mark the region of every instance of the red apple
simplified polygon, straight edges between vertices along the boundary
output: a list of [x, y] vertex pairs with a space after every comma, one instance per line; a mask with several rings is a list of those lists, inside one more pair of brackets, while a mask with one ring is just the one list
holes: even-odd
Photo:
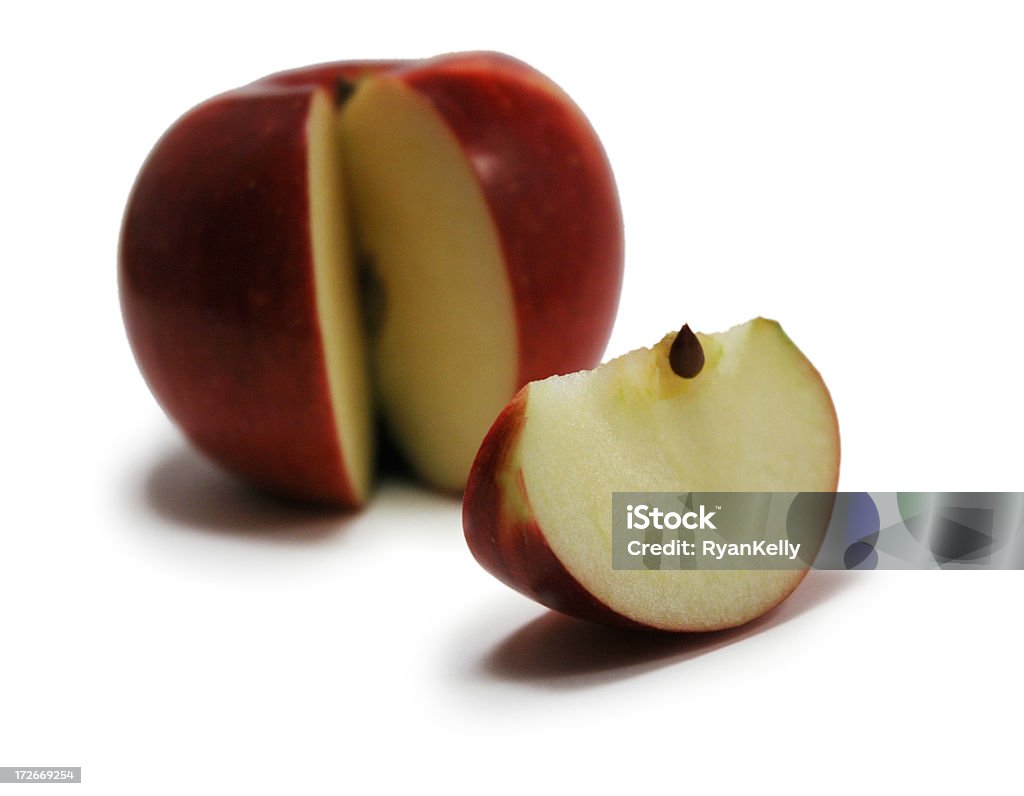
[[599, 622], [672, 631], [705, 631], [737, 626], [767, 612], [794, 591], [807, 569], [653, 571], [612, 569], [612, 492], [832, 492], [838, 486], [839, 428], [829, 393], [817, 372], [775, 322], [759, 319], [717, 335], [701, 335], [672, 346], [678, 335], [670, 335], [652, 349], [640, 349], [590, 371], [531, 383], [520, 391], [491, 427], [475, 460], [464, 497], [464, 529], [471, 552], [483, 566], [504, 582], [554, 610]]
[[446, 489], [461, 490], [476, 448], [494, 416], [519, 387], [531, 379], [596, 365], [609, 336], [621, 285], [622, 221], [611, 172], [596, 136], [576, 106], [552, 82], [521, 62], [496, 54], [461, 54], [415, 63], [363, 62], [321, 65], [274, 75], [213, 99], [184, 115], [159, 142], [142, 169], [126, 210], [121, 243], [121, 292], [125, 323], [140, 367], [167, 412], [204, 451], [231, 469], [280, 493], [356, 506], [367, 497], [372, 471], [372, 392], [395, 442], [425, 481]]

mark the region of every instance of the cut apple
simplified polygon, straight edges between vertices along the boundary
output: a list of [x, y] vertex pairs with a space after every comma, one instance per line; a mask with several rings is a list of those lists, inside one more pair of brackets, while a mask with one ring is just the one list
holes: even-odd
[[834, 491], [839, 477], [839, 433], [833, 405], [819, 374], [775, 322], [758, 319], [720, 334], [693, 336], [703, 359], [671, 348], [680, 335], [671, 334], [653, 348], [635, 351], [593, 370], [532, 383], [521, 390], [492, 426], [474, 462], [464, 500], [464, 526], [470, 549], [481, 564], [503, 581], [551, 608], [592, 620], [672, 631], [705, 631], [738, 626], [772, 609], [795, 589], [807, 570], [650, 571], [612, 569], [612, 492]]
[[471, 461], [491, 421], [519, 387], [533, 379], [594, 366], [602, 355], [616, 312], [622, 273], [622, 224], [614, 181], [598, 139], [578, 108], [552, 82], [515, 58], [472, 52], [418, 62], [359, 62], [318, 65], [271, 76], [213, 99], [184, 115], [160, 141], [140, 173], [126, 211], [121, 242], [121, 298], [126, 327], [141, 370], [166, 411], [203, 450], [229, 468], [277, 492], [351, 506], [363, 503], [371, 481], [375, 406], [399, 449], [424, 481], [447, 490], [463, 490]]

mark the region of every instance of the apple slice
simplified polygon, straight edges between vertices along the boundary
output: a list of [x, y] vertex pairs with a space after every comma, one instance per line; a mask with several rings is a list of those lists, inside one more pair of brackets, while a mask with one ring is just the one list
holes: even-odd
[[358, 82], [339, 116], [356, 243], [369, 291], [371, 354], [378, 403], [393, 438], [419, 476], [437, 487], [461, 491], [482, 438], [502, 407], [529, 380], [597, 365], [604, 351], [618, 302], [622, 264], [622, 225], [615, 188], [604, 152], [583, 114], [553, 82], [518, 60], [492, 52], [449, 55], [370, 76]]
[[151, 154], [133, 189], [122, 226], [120, 284], [123, 315], [135, 356], [155, 396], [197, 446], [224, 465], [272, 491], [354, 507], [365, 501], [370, 485], [374, 443], [369, 381], [357, 286], [345, 216], [333, 97], [325, 89], [275, 87], [234, 91], [197, 106], [168, 131]]
[[612, 493], [628, 491], [835, 491], [839, 477], [839, 431], [833, 405], [820, 375], [774, 321], [757, 319], [721, 334], [692, 336], [688, 329], [666, 337], [653, 348], [634, 351], [593, 370], [531, 383], [522, 389], [496, 420], [475, 458], [464, 499], [463, 519], [467, 541], [476, 560], [501, 580], [552, 609], [600, 622], [673, 631], [706, 631], [738, 626], [769, 611], [794, 590], [807, 570], [652, 571], [612, 569], [611, 528]]

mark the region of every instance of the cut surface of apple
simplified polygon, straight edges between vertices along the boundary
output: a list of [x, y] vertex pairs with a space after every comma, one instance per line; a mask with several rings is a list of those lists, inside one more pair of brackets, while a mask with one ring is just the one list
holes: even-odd
[[379, 405], [392, 433], [415, 470], [446, 489], [463, 489], [471, 461], [487, 428], [517, 388], [518, 352], [514, 307], [500, 239], [478, 180], [455, 135], [428, 101], [402, 81], [383, 77], [362, 84], [341, 112], [341, 128], [353, 217], [363, 260], [364, 282], [370, 285], [370, 341]]
[[463, 503], [466, 538], [475, 557], [498, 578], [548, 606], [586, 619], [673, 631], [703, 631], [738, 626], [770, 610], [795, 589], [807, 570], [638, 571], [612, 569], [612, 492], [834, 491], [838, 482], [839, 438], [834, 407], [819, 374], [775, 322], [758, 319], [720, 334], [697, 336], [706, 361], [694, 378], [682, 378], [670, 367], [669, 352], [676, 335], [669, 335], [652, 349], [637, 350], [593, 370], [531, 383], [520, 392], [491, 428], [475, 461]]
[[355, 502], [362, 504], [369, 492], [374, 455], [372, 392], [368, 368], [368, 357], [357, 273], [353, 260], [353, 246], [348, 224], [338, 222], [348, 217], [340, 152], [338, 148], [335, 110], [324, 91], [315, 91], [307, 130], [309, 191], [311, 205], [310, 218], [317, 309], [336, 432]]

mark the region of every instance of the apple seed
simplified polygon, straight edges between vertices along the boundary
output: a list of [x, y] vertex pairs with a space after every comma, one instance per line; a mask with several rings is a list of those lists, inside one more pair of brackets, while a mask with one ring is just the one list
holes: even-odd
[[705, 355], [699, 340], [687, 324], [684, 324], [672, 344], [669, 353], [669, 362], [672, 369], [679, 377], [690, 379], [696, 377], [703, 369], [705, 362]]

